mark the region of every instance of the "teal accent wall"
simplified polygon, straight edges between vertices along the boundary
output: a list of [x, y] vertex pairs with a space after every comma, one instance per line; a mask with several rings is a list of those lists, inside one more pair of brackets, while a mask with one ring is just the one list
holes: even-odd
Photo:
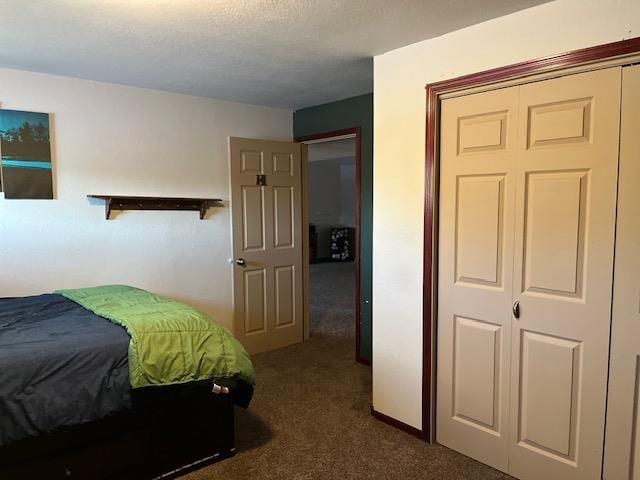
[[361, 132], [361, 286], [361, 303], [360, 307], [361, 319], [361, 357], [370, 361], [372, 354], [372, 231], [373, 205], [373, 93], [325, 104], [301, 109], [293, 113], [293, 121], [294, 137], [299, 137], [360, 126]]

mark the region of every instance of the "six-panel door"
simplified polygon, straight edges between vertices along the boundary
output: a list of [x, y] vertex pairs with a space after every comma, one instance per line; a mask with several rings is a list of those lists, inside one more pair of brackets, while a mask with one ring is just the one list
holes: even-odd
[[234, 268], [234, 333], [251, 354], [278, 348], [303, 341], [303, 304], [301, 164], [301, 145], [293, 143], [250, 139], [230, 138], [230, 151]]
[[[620, 96], [620, 68], [613, 68], [447, 100], [442, 103], [438, 331], [438, 441], [520, 478], [590, 479], [600, 477], [604, 428], [609, 337], [617, 173]], [[518, 301], [519, 315], [512, 315], [512, 305]]]

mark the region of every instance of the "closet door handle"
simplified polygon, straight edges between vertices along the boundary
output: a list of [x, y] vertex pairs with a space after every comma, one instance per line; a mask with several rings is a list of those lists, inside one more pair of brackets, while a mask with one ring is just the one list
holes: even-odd
[[513, 316], [517, 319], [521, 318], [520, 317], [520, 306], [519, 301], [516, 300], [513, 304], [512, 309]]

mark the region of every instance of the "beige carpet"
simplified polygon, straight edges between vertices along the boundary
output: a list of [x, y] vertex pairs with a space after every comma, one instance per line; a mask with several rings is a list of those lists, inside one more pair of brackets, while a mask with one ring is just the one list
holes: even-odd
[[371, 417], [371, 373], [370, 368], [354, 363], [352, 264], [318, 264], [312, 266], [312, 337], [310, 341], [283, 349], [254, 356], [258, 383], [250, 410], [237, 409], [237, 456], [192, 473], [182, 478], [191, 480], [208, 479], [242, 480], [249, 479], [460, 479], [508, 479], [503, 474], [439, 445], [429, 445], [405, 433], [386, 425]]

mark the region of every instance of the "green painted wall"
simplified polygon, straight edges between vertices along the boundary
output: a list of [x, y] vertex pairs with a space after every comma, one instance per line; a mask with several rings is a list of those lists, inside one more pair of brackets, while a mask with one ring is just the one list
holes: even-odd
[[373, 182], [373, 93], [303, 109], [294, 112], [293, 119], [294, 136], [297, 137], [354, 127], [361, 127], [361, 266], [361, 356], [370, 360], [372, 352], [372, 252]]

